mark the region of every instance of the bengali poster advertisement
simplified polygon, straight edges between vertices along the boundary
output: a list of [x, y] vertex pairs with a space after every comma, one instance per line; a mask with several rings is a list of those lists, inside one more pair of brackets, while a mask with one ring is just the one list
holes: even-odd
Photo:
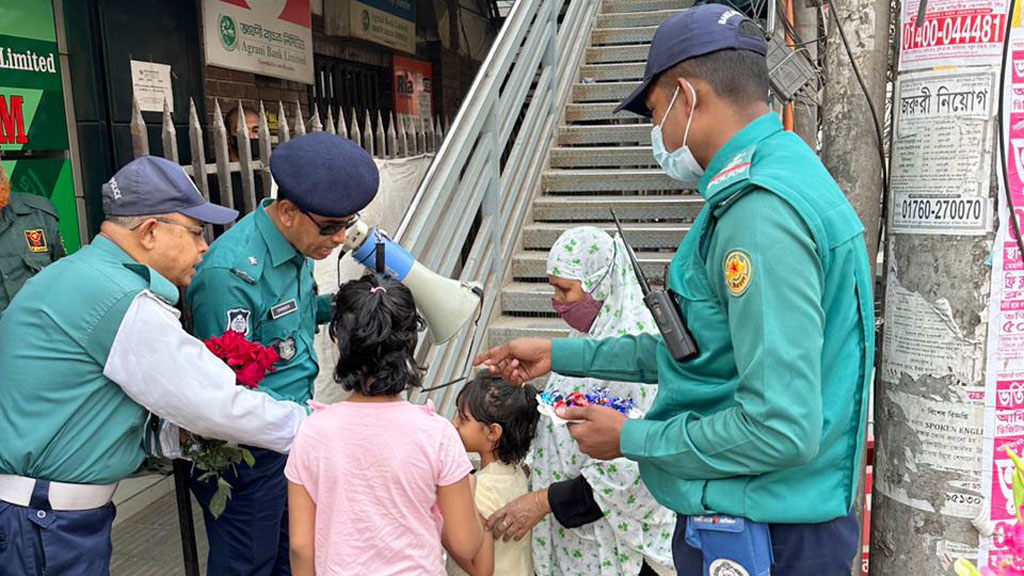
[[1024, 83], [1024, 30], [1016, 28], [1012, 31], [1006, 85], [1002, 87], [1004, 98], [1003, 114], [1008, 120], [1002, 128], [1005, 145], [1005, 182], [1009, 189], [1005, 189], [1002, 168], [999, 172], [1000, 186], [998, 210], [999, 224], [992, 252], [991, 290], [989, 306], [989, 332], [986, 353], [986, 404], [983, 461], [987, 463], [983, 489], [989, 500], [986, 510], [995, 528], [995, 536], [989, 541], [983, 539], [979, 555], [979, 563], [994, 567], [1010, 557], [1002, 535], [1015, 521], [1011, 480], [1014, 465], [1006, 453], [1007, 448], [1019, 454], [1024, 453], [1024, 262], [1010, 219], [1011, 209], [1006, 197], [1009, 192], [1019, 225], [1024, 205]]
[[920, 14], [921, 3], [926, 0], [907, 0], [901, 3], [901, 52], [899, 64], [900, 71], [947, 66], [982, 65], [997, 64], [1000, 60], [1005, 37], [1007, 0], [927, 0], [924, 15]]
[[991, 230], [991, 206], [989, 200], [997, 76], [988, 69], [961, 72], [931, 71], [902, 75], [897, 82], [896, 118], [891, 169], [892, 204], [890, 208], [892, 231], [909, 234], [983, 235]]

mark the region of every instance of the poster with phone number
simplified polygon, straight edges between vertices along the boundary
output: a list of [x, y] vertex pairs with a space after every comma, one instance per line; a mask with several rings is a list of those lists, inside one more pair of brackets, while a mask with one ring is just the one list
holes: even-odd
[[1024, 218], [1024, 29], [1016, 27], [1011, 30], [1005, 85], [1001, 87], [1004, 97], [1003, 115], [1007, 120], [1002, 127], [1005, 144], [1005, 185], [1000, 165], [999, 224], [992, 251], [991, 288], [989, 306], [989, 328], [986, 355], [986, 399], [983, 462], [987, 463], [983, 481], [983, 492], [987, 497], [986, 511], [995, 529], [995, 536], [983, 540], [979, 552], [979, 563], [995, 568], [1005, 562], [1014, 562], [1003, 536], [1016, 520], [1012, 490], [1013, 463], [1006, 453], [1007, 448], [1018, 454], [1024, 453], [1024, 261], [1010, 221], [1010, 204], [1007, 200], [1006, 183], [1018, 224], [1022, 226]]
[[918, 26], [919, 9], [922, 0], [907, 0], [901, 3], [900, 32], [901, 47], [899, 66], [900, 71], [950, 66], [990, 65], [999, 63], [1005, 38], [1007, 0], [928, 0], [923, 18]]

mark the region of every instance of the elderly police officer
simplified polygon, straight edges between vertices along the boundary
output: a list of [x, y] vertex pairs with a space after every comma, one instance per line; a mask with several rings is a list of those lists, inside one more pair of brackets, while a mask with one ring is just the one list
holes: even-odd
[[[318, 325], [331, 319], [330, 295], [317, 295], [311, 259], [322, 260], [345, 241], [347, 227], [376, 194], [379, 181], [377, 167], [367, 153], [349, 140], [321, 131], [294, 138], [276, 149], [270, 160], [270, 168], [279, 188], [277, 200], [267, 199], [215, 242], [187, 294], [193, 311], [195, 336], [202, 338], [223, 333], [228, 327], [241, 332], [250, 340], [275, 347], [281, 360], [261, 384], [261, 389], [304, 405], [311, 397], [318, 368], [313, 339]], [[290, 574], [288, 548], [286, 502], [287, 485], [283, 473], [286, 457], [278, 451], [253, 449], [256, 465], [226, 477], [233, 487], [231, 504], [216, 521], [207, 510], [216, 485], [193, 479], [193, 490], [206, 511], [206, 528], [210, 546], [208, 573], [220, 575], [255, 575]]]
[[[690, 516], [722, 513], [768, 523], [775, 563], [771, 573], [788, 576], [848, 575], [859, 542], [857, 520], [851, 508], [857, 487], [873, 354], [872, 289], [861, 223], [839, 189], [811, 150], [796, 136], [785, 131], [766, 102], [769, 89], [763, 36], [755, 24], [734, 9], [706, 4], [667, 18], [654, 35], [642, 84], [619, 107], [653, 118], [652, 145], [655, 159], [666, 173], [699, 191], [706, 203], [672, 260], [667, 281], [700, 349], [698, 357], [679, 363], [672, 358], [660, 338], [644, 335], [604, 340], [517, 340], [481, 355], [477, 360], [519, 381], [553, 370], [567, 375], [660, 383], [658, 398], [644, 420], [630, 420], [607, 408], [568, 409], [564, 417], [583, 420], [571, 428], [584, 453], [606, 459], [622, 455], [639, 462], [642, 478], [659, 501], [679, 514], [673, 549], [679, 574], [701, 574], [702, 554], [684, 536]], [[740, 573], [729, 562], [727, 549], [722, 573]]]
[[4, 170], [0, 166], [0, 316], [26, 281], [46, 266], [65, 255], [64, 245], [58, 231], [58, 217], [55, 207], [47, 198], [32, 194], [10, 193], [10, 183]]
[[84, 249], [49, 266], [28, 283], [0, 320], [0, 366], [4, 367], [0, 395], [0, 547], [0, 576], [52, 574], [93, 576], [107, 574], [111, 551], [110, 532], [115, 510], [110, 500], [118, 481], [133, 473], [144, 460], [144, 438], [156, 438], [162, 455], [180, 455], [177, 427], [148, 418], [150, 412], [172, 423], [207, 436], [287, 451], [306, 410], [236, 385], [234, 372], [182, 329], [174, 306], [180, 286], [188, 285], [206, 250], [202, 223], [228, 224], [238, 212], [207, 203], [179, 165], [160, 158], [144, 157], [130, 162], [102, 187], [105, 221], [98, 236]]

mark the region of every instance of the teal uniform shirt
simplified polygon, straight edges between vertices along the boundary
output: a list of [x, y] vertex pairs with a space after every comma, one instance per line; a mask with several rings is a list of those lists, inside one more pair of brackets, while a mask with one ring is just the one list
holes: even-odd
[[55, 208], [49, 200], [39, 195], [12, 193], [8, 205], [0, 211], [0, 315], [28, 279], [53, 262], [65, 255], [65, 249], [58, 231], [58, 216]]
[[577, 339], [554, 341], [552, 370], [568, 375], [659, 383], [659, 394], [645, 419], [626, 421], [620, 434], [620, 449], [626, 457], [639, 462], [642, 479], [659, 502], [682, 515], [724, 513], [772, 523], [820, 523], [849, 513], [856, 490], [863, 447], [867, 399], [874, 353], [872, 289], [862, 225], [840, 190], [810, 149], [795, 134], [784, 132], [776, 114], [767, 114], [742, 129], [714, 156], [698, 188], [707, 201], [671, 262], [667, 279], [700, 350], [699, 356], [682, 364], [674, 361], [658, 336], [643, 335], [596, 341]]
[[255, 211], [240, 220], [212, 244], [187, 292], [187, 299], [193, 313], [193, 334], [201, 340], [220, 336], [229, 328], [241, 332], [251, 341], [274, 347], [281, 358], [259, 387], [279, 398], [292, 400], [303, 404], [312, 397], [313, 383], [319, 369], [313, 339], [318, 325], [331, 319], [330, 296], [317, 296], [313, 277], [312, 262], [289, 243], [265, 212], [272, 199], [263, 201]]
[[25, 286], [0, 319], [0, 473], [54, 481], [91, 484], [111, 484], [133, 473], [145, 458], [143, 425], [149, 413], [103, 373], [114, 338], [132, 301], [142, 290], [149, 290], [170, 304], [178, 299], [177, 287], [146, 266], [138, 263], [114, 243], [98, 235], [90, 245], [42, 270]]

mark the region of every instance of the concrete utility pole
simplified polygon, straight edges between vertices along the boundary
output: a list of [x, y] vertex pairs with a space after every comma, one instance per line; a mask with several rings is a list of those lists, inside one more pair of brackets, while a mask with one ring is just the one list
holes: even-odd
[[[868, 250], [873, 265], [877, 247], [882, 189], [882, 166], [877, 151], [877, 139], [869, 108], [836, 27], [842, 25], [859, 70], [879, 115], [884, 114], [889, 37], [890, 0], [834, 0], [838, 23], [829, 12], [824, 62], [824, 94], [821, 116], [823, 137], [822, 160], [857, 212], [864, 226]], [[808, 0], [796, 0], [798, 5]]]
[[[817, 4], [811, 0], [788, 0], [793, 2], [794, 22], [794, 27], [797, 37], [805, 45], [799, 48], [805, 51], [812, 63], [818, 63], [818, 41], [817, 43], [819, 21]], [[794, 102], [794, 132], [800, 136], [813, 150], [817, 150], [818, 130], [818, 107]], [[819, 84], [816, 80], [810, 89], [816, 94], [819, 88]]]
[[[874, 486], [872, 491], [870, 575], [917, 574], [952, 574], [948, 564], [960, 555], [974, 561], [980, 532], [988, 524], [985, 476], [991, 476], [992, 462], [983, 463], [984, 394], [986, 357], [993, 229], [968, 220], [991, 218], [997, 206], [998, 114], [998, 63], [941, 69], [946, 62], [937, 59], [913, 63], [899, 73], [892, 105], [896, 112], [892, 133], [890, 213], [887, 237], [884, 335], [879, 344], [883, 357], [876, 373]], [[970, 91], [987, 94], [984, 102], [974, 102], [969, 110], [951, 107], [941, 99], [946, 91]], [[972, 210], [952, 217], [932, 209], [942, 196]], [[916, 15], [918, 1], [909, 0], [907, 14]], [[925, 59], [922, 55], [904, 51], [905, 57]], [[851, 8], [846, 13], [867, 13]]]

